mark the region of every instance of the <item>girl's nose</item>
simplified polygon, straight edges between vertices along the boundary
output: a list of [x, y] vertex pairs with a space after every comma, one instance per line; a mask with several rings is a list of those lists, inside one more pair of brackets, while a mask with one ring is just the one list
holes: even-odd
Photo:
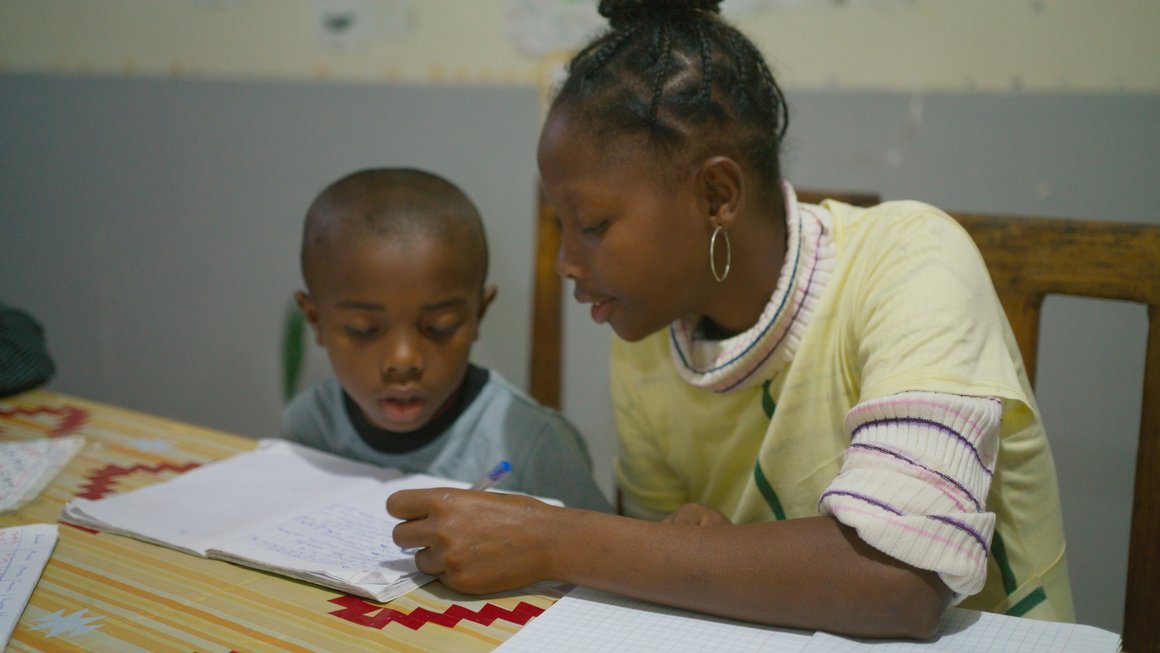
[[557, 274], [568, 279], [583, 279], [585, 275], [574, 249], [570, 247], [567, 238], [561, 237], [560, 246], [556, 257], [555, 264]]

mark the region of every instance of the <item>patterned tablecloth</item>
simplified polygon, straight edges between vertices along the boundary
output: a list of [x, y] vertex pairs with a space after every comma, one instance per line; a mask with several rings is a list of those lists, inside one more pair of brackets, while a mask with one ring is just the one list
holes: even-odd
[[[9, 651], [201, 651], [490, 651], [562, 596], [559, 588], [544, 584], [521, 592], [475, 597], [457, 594], [435, 582], [383, 605], [312, 585], [218, 561], [206, 560], [124, 537], [60, 524], [58, 544], [9, 643]], [[74, 496], [95, 499], [165, 480], [202, 464], [255, 447], [254, 440], [39, 389], [0, 401], [0, 441], [71, 435], [84, 435], [87, 444], [39, 497], [17, 512], [0, 515], [0, 528], [31, 523], [56, 523], [62, 506]]]

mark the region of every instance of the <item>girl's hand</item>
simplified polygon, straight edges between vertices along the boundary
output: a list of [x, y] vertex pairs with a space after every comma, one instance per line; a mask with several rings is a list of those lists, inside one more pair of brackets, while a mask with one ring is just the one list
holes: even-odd
[[405, 521], [394, 528], [393, 539], [402, 548], [421, 548], [414, 557], [420, 571], [437, 576], [443, 584], [456, 591], [472, 594], [492, 593], [522, 587], [549, 578], [550, 562], [548, 551], [551, 537], [558, 530], [548, 525], [555, 511], [561, 510], [530, 497], [444, 488], [422, 490], [401, 490], [388, 497], [386, 505], [389, 514]]
[[695, 503], [686, 503], [678, 509], [664, 518], [663, 523], [683, 524], [701, 526], [728, 525], [733, 524], [723, 513], [707, 505]]

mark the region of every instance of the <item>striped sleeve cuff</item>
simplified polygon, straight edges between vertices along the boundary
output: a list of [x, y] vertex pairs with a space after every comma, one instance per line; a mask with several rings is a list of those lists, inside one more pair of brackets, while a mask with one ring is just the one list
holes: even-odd
[[989, 545], [996, 517], [984, 509], [996, 460], [1002, 404], [997, 399], [924, 392], [906, 392], [858, 404], [846, 416], [846, 428], [851, 438], [841, 471], [821, 497], [820, 511], [855, 529], [864, 541], [885, 553], [915, 567], [935, 571], [956, 595], [956, 601], [979, 591], [984, 585]]

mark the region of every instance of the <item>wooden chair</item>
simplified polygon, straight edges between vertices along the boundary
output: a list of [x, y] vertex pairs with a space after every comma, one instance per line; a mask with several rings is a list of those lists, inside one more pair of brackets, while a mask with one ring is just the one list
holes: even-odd
[[1017, 339], [1029, 377], [1034, 384], [1041, 307], [1046, 294], [1125, 300], [1145, 304], [1149, 323], [1146, 352], [1142, 410], [1136, 462], [1128, 562], [1125, 610], [1122, 637], [1124, 650], [1133, 653], [1160, 651], [1160, 226], [1032, 217], [954, 214], [979, 246]]

